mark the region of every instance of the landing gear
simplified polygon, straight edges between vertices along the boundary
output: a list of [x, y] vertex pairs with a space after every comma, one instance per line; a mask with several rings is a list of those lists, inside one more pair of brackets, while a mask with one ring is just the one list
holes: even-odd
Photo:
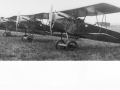
[[[77, 51], [78, 50], [78, 46], [76, 42], [74, 41], [78, 39], [79, 38], [72, 38], [72, 39], [67, 41], [67, 42], [62, 39], [62, 34], [64, 33], [61, 33], [61, 40], [58, 40], [55, 45], [56, 49], [62, 50], [60, 49], [71, 51]], [[69, 38], [69, 37], [68, 36], [68, 38]]]
[[25, 33], [22, 37], [22, 39], [21, 37], [22, 41], [33, 42], [34, 41], [34, 37], [33, 34], [29, 33], [25, 28]]
[[78, 50], [78, 46], [76, 42], [74, 41], [68, 41], [67, 43], [67, 47], [66, 45], [67, 50], [72, 51], [77, 51]]
[[4, 32], [3, 35], [4, 37], [8, 37], [12, 36], [11, 32]]
[[32, 34], [31, 36], [27, 36], [27, 41], [29, 42], [33, 42], [34, 40], [34, 36]]
[[26, 35], [26, 34], [22, 36], [21, 40], [24, 41], [26, 40], [28, 35]]
[[60, 49], [65, 49], [66, 43], [64, 40], [61, 40], [57, 41], [55, 46], [56, 48], [57, 49], [62, 50]]
[[69, 41], [65, 42], [64, 40], [61, 40], [57, 41], [56, 45], [56, 49], [62, 50], [60, 49], [71, 51], [77, 51], [78, 50], [78, 46], [76, 42], [74, 41]]
[[33, 42], [34, 40], [34, 36], [32, 35], [23, 35], [21, 39], [23, 40], [21, 41]]

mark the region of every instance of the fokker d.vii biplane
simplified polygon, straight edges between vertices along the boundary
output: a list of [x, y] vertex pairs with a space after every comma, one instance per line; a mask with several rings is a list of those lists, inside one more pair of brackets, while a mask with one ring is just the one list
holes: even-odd
[[[12, 17], [11, 21], [15, 23], [13, 24], [7, 24], [8, 26], [6, 27], [13, 27], [10, 25], [17, 26], [17, 28], [25, 29], [25, 34], [22, 38], [27, 40], [31, 42], [32, 41], [34, 40], [33, 35], [30, 35], [35, 33], [38, 34], [49, 35], [58, 36], [62, 38], [56, 43], [56, 49], [63, 49], [65, 48], [71, 51], [75, 51], [79, 48], [78, 47], [76, 40], [80, 38], [84, 38], [96, 40], [101, 41], [111, 42], [116, 43], [120, 43], [120, 33], [116, 31], [111, 30], [106, 27], [102, 27], [102, 25], [100, 26], [90, 24], [85, 22], [86, 17], [89, 16], [96, 16], [96, 20], [98, 23], [98, 15], [103, 15], [102, 22], [105, 20], [104, 24], [105, 22], [106, 24], [106, 14], [108, 14], [120, 12], [120, 8], [117, 7], [109, 4], [103, 3], [98, 3], [100, 4], [91, 5], [83, 7], [67, 10], [56, 12], [52, 12], [52, 7], [50, 13], [42, 13], [31, 15], [22, 15], [23, 21], [18, 21], [14, 22], [15, 20], [20, 20], [16, 15], [16, 19]], [[47, 19], [49, 22], [49, 24], [47, 24], [43, 23], [42, 19]], [[63, 37], [67, 38], [67, 41], [63, 40]], [[79, 18], [81, 17], [84, 17], [84, 19]], [[57, 33], [57, 34], [54, 32], [59, 32], [60, 34]], [[29, 32], [31, 34], [26, 34]]]
[[[106, 28], [108, 27], [102, 27], [102, 24], [101, 25], [101, 26], [98, 26], [90, 24], [85, 22], [86, 16], [96, 16], [96, 19], [98, 23], [98, 19], [97, 16], [99, 15], [103, 15], [102, 21], [102, 23], [105, 23], [106, 23], [106, 14], [108, 14], [120, 12], [120, 8], [117, 7], [109, 4], [103, 3], [99, 3], [101, 4], [97, 4], [84, 7], [74, 9], [66, 10], [58, 12], [57, 13], [58, 15], [64, 17], [64, 19], [59, 19], [55, 20], [53, 26], [52, 30], [54, 31], [56, 30], [61, 31], [61, 36], [64, 32], [66, 36], [68, 41], [67, 42], [62, 39], [62, 35], [61, 37], [61, 41], [60, 39], [56, 44], [56, 48], [58, 49], [62, 49], [61, 48], [65, 47], [69, 50], [77, 50], [78, 46], [76, 42], [77, 39], [80, 38], [84, 38], [96, 40], [101, 41], [111, 42], [116, 43], [120, 43], [120, 32], [115, 31], [108, 29]], [[84, 17], [84, 19], [80, 19], [80, 17]], [[103, 21], [105, 18], [105, 22], [103, 22]]]

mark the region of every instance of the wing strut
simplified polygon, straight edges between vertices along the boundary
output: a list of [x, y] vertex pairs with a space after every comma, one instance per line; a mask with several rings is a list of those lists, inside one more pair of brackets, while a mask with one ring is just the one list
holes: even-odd
[[96, 15], [97, 24], [99, 27], [98, 23], [98, 19], [96, 9], [95, 11]]
[[[101, 30], [104, 23], [106, 28], [106, 32], [107, 34], [107, 29], [106, 18], [106, 14], [104, 12], [102, 19], [102, 21], [100, 27], [99, 33], [101, 33]], [[97, 16], [97, 13], [96, 16], [97, 24], [99, 24]], [[104, 22], [105, 19], [105, 24]], [[99, 28], [99, 25], [98, 26]]]
[[100, 34], [102, 26], [102, 25], [104, 18], [105, 14], [103, 14], [101, 26], [99, 32]]

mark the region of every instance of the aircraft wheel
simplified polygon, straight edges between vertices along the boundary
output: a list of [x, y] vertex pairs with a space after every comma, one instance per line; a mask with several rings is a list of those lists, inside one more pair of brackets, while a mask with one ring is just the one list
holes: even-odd
[[33, 42], [34, 41], [34, 37], [32, 36], [27, 36], [27, 41], [29, 42]]
[[68, 42], [67, 43], [67, 50], [72, 51], [77, 51], [78, 50], [78, 46], [76, 42], [74, 41], [70, 41]]
[[27, 40], [27, 36], [29, 35], [23, 35], [21, 39], [23, 41]]
[[5, 37], [7, 37], [12, 36], [11, 32], [4, 32], [3, 35]]
[[58, 40], [56, 43], [55, 47], [57, 47], [55, 48], [60, 50], [61, 49], [65, 49], [65, 47], [59, 45], [61, 44], [65, 44], [67, 43], [63, 40]]

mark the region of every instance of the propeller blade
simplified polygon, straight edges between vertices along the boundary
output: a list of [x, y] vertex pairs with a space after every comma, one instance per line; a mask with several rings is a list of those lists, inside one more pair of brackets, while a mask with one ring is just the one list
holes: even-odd
[[53, 5], [52, 5], [49, 13], [49, 17], [50, 27], [50, 32], [52, 36], [52, 21], [53, 9]]
[[18, 28], [17, 28], [20, 21], [19, 22], [20, 18], [20, 13], [19, 11], [16, 21], [16, 31], [18, 31]]
[[0, 18], [0, 25], [2, 23], [1, 16]]

